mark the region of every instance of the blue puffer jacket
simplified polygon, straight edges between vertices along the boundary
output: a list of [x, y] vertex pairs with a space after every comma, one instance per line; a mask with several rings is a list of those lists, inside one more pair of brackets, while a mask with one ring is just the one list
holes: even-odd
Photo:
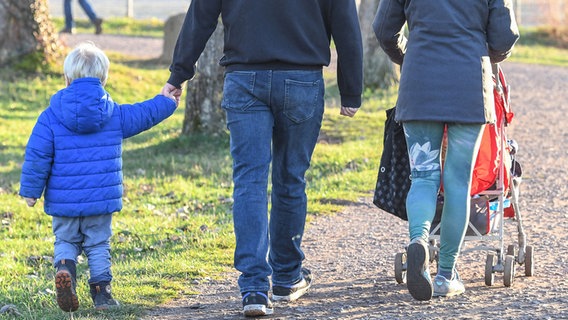
[[44, 211], [49, 215], [63, 217], [77, 217], [108, 214], [122, 210], [123, 179], [122, 174], [122, 140], [135, 135], [154, 126], [174, 113], [176, 106], [173, 100], [161, 95], [140, 103], [119, 105], [112, 100], [97, 78], [81, 78], [73, 81], [71, 85], [52, 96], [49, 107], [41, 113], [33, 130], [26, 147], [24, 163], [22, 169], [20, 195], [24, 197], [40, 198], [45, 189]]

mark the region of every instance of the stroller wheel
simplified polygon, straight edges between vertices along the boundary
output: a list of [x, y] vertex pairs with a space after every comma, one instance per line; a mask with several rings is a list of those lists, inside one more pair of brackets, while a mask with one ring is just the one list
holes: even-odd
[[406, 282], [406, 273], [407, 261], [406, 252], [402, 253], [397, 253], [395, 256], [395, 279], [399, 285]]
[[486, 260], [485, 271], [485, 284], [488, 286], [493, 286], [494, 284], [494, 279], [493, 266], [495, 265], [496, 259], [496, 255], [493, 253], [488, 253]]
[[505, 258], [504, 272], [504, 276], [503, 280], [506, 287], [510, 287], [512, 284], [514, 279], [515, 273], [515, 261], [514, 256], [508, 255]]
[[525, 262], [525, 275], [528, 276], [533, 276], [534, 273], [533, 248], [532, 246], [526, 246], [525, 253], [525, 259], [524, 264]]

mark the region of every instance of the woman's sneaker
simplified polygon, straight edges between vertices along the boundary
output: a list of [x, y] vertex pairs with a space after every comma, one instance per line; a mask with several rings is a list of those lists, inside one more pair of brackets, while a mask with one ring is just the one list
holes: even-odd
[[250, 317], [259, 316], [269, 315], [273, 313], [273, 307], [271, 302], [268, 296], [268, 292], [256, 292], [247, 292], [243, 293], [242, 297], [243, 311], [244, 316]]
[[414, 299], [422, 301], [427, 301], [431, 299], [433, 295], [433, 288], [429, 272], [429, 252], [427, 243], [423, 240], [418, 238], [412, 240], [407, 249], [407, 288]]
[[73, 260], [63, 260], [59, 262], [55, 278], [55, 282], [57, 301], [58, 305], [63, 311], [70, 312], [76, 311], [78, 309], [79, 305], [78, 297], [76, 293], [76, 266]]
[[290, 285], [277, 285], [273, 286], [273, 299], [276, 301], [295, 301], [306, 293], [307, 293], [311, 286], [312, 280], [312, 274], [308, 269], [302, 268], [301, 272], [302, 278], [294, 284]]
[[438, 297], [449, 297], [459, 295], [465, 292], [465, 288], [461, 279], [456, 271], [454, 271], [452, 279], [450, 280], [441, 275], [437, 275], [434, 279], [434, 289], [433, 296]]

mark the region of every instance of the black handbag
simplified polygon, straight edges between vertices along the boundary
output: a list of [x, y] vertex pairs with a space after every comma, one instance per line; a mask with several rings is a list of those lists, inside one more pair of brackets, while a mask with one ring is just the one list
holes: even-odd
[[375, 190], [373, 199], [373, 203], [379, 208], [404, 220], [408, 220], [406, 209], [406, 199], [411, 183], [411, 174], [407, 147], [402, 124], [395, 121], [395, 108], [386, 110], [387, 117], [384, 128], [383, 147]]

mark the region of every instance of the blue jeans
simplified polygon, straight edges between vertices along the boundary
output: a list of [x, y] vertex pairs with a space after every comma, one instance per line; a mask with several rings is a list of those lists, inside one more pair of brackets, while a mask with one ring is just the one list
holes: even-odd
[[88, 259], [90, 274], [89, 284], [112, 281], [111, 267], [110, 240], [112, 233], [111, 225], [112, 221], [112, 214], [73, 218], [63, 217], [52, 217], [52, 228], [55, 236], [54, 251], [54, 257], [56, 268], [62, 259], [76, 261], [79, 255], [84, 251]]
[[[74, 27], [74, 22], [73, 18], [71, 0], [65, 0], [64, 3], [65, 26], [66, 29], [70, 29]], [[87, 0], [79, 0], [79, 3], [88, 17], [89, 17], [90, 21], [94, 23], [97, 18], [97, 17], [90, 4]]]
[[[234, 259], [235, 268], [241, 272], [238, 282], [241, 292], [254, 291], [268, 291], [270, 287], [269, 276], [272, 276], [273, 285], [291, 284], [301, 278], [301, 268], [304, 255], [300, 247], [304, 230], [307, 207], [305, 174], [310, 165], [310, 161], [318, 138], [324, 111], [324, 83], [321, 71], [264, 71], [236, 71], [225, 74], [223, 106], [227, 116], [227, 127], [230, 132], [230, 148], [233, 159], [234, 204], [233, 215], [236, 244]], [[269, 170], [272, 162], [271, 212], [268, 220], [268, 192]]]
[[411, 187], [406, 199], [410, 238], [421, 238], [428, 241], [431, 224], [435, 214], [441, 179], [443, 179], [444, 195], [444, 203], [440, 227], [440, 243], [439, 270], [450, 273], [453, 271], [466, 230], [469, 219], [471, 178], [484, 126], [480, 124], [447, 124], [447, 130], [448, 142], [443, 170], [440, 163], [440, 156], [445, 124], [440, 122], [411, 121], [403, 123], [410, 160], [412, 180]]

